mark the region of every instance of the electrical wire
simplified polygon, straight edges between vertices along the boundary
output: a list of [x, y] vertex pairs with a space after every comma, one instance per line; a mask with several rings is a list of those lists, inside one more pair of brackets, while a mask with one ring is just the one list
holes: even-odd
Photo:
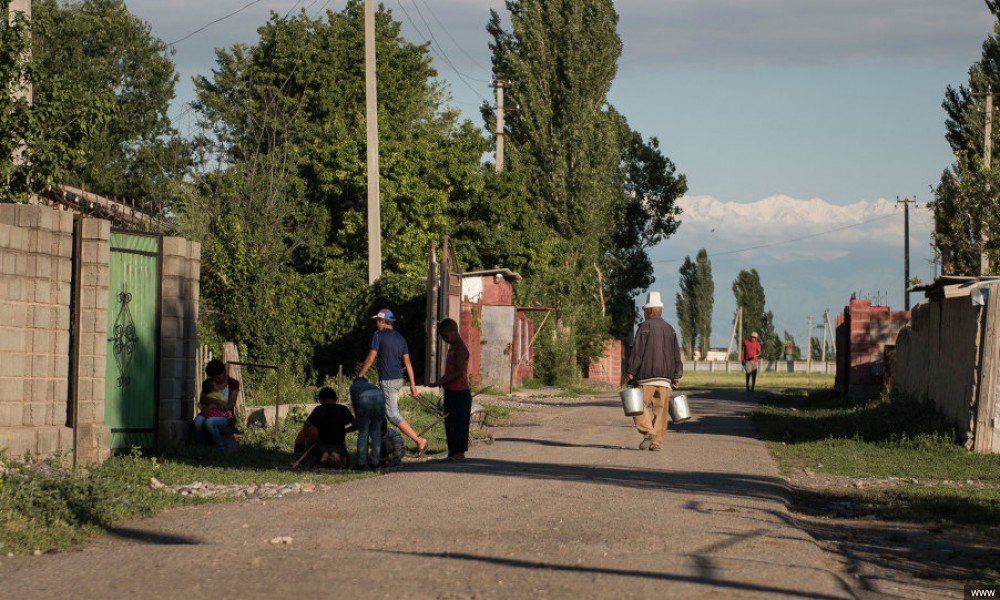
[[[425, 38], [430, 45], [431, 50], [448, 66], [458, 75], [460, 81], [465, 85], [484, 102], [487, 102], [485, 96], [478, 90], [469, 83], [469, 80], [488, 82], [470, 77], [461, 72], [439, 48], [440, 46], [434, 38], [433, 33], [428, 37], [417, 25], [403, 5], [401, 0], [397, 0], [397, 4], [403, 12], [406, 18], [417, 33]], [[415, 3], [413, 7], [417, 8]], [[426, 26], [426, 20], [424, 22]]]
[[485, 67], [462, 46], [451, 34], [447, 27], [442, 23], [426, 0], [420, 0], [425, 7], [440, 27], [451, 40], [456, 47], [478, 68], [485, 72], [491, 72], [490, 68]]
[[240, 13], [246, 9], [262, 1], [263, 0], [252, 0], [242, 7], [230, 13], [212, 21], [176, 40], [167, 44], [168, 47], [172, 47], [179, 43], [184, 41], [212, 26], [228, 19]]

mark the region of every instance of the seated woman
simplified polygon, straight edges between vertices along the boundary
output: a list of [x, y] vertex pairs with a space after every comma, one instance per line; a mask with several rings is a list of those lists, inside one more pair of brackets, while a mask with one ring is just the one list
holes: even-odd
[[231, 422], [233, 416], [223, 395], [218, 391], [216, 383], [211, 377], [203, 381], [199, 403], [200, 413], [195, 417], [193, 425], [195, 443], [199, 445], [206, 445], [206, 433], [216, 449], [224, 450], [225, 446], [222, 435], [233, 432]]

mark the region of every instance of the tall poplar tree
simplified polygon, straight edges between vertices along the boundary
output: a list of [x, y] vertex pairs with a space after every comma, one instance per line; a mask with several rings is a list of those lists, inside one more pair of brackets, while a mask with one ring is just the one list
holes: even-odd
[[[991, 169], [985, 170], [984, 153], [984, 94], [989, 90], [1000, 91], [1000, 18], [994, 23], [994, 31], [982, 44], [982, 59], [970, 66], [968, 85], [948, 86], [942, 106], [947, 114], [946, 138], [955, 156], [955, 163], [944, 172], [934, 192], [935, 198], [930, 204], [935, 214], [934, 239], [941, 253], [943, 274], [973, 275], [979, 273], [980, 254], [984, 251], [989, 255], [993, 273], [997, 273], [1000, 253], [1000, 169], [997, 127], [993, 128], [993, 149]], [[1000, 17], [1000, 0], [984, 0], [994, 17]], [[983, 236], [989, 240], [984, 247]]]
[[775, 334], [773, 313], [765, 308], [766, 299], [764, 290], [760, 281], [759, 273], [754, 268], [748, 270], [741, 270], [732, 284], [732, 288], [736, 301], [737, 306], [743, 309], [743, 335], [747, 339], [753, 331], [759, 332], [763, 353], [763, 357], [767, 359], [779, 359], [783, 352], [783, 341]]
[[695, 314], [695, 328], [697, 335], [700, 355], [703, 361], [707, 356], [711, 342], [712, 321], [714, 302], [714, 281], [712, 275], [711, 262], [706, 251], [703, 247], [697, 254], [695, 265], [695, 285], [693, 291], [693, 295], [697, 310]]
[[697, 266], [689, 257], [685, 257], [680, 270], [679, 287], [680, 291], [676, 295], [676, 303], [678, 322], [682, 340], [682, 350], [686, 358], [693, 359], [698, 334], [697, 327], [698, 320], [697, 285]]
[[600, 266], [605, 255], [612, 249], [613, 229], [620, 193], [612, 184], [620, 179], [618, 124], [607, 105], [607, 95], [615, 76], [622, 45], [616, 29], [618, 17], [610, 0], [507, 0], [511, 29], [508, 33], [501, 27], [499, 15], [493, 10], [488, 28], [492, 35], [493, 67], [496, 79], [512, 82], [508, 99], [519, 107], [506, 118], [506, 170], [520, 181], [529, 208], [548, 233], [548, 243], [532, 257], [523, 289], [524, 300], [554, 307], [581, 365], [601, 349], [595, 342], [609, 332], [608, 318], [601, 314], [602, 281]]

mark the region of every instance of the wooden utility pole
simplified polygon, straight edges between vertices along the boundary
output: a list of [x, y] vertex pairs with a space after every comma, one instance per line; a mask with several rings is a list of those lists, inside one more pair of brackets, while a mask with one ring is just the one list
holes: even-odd
[[509, 87], [510, 82], [505, 82], [501, 80], [495, 80], [492, 85], [496, 91], [496, 117], [496, 163], [495, 168], [496, 172], [502, 172], [504, 164], [504, 91], [505, 87]]
[[[910, 311], [910, 303], [908, 290], [910, 286], [909, 266], [910, 262], [909, 257], [909, 241], [910, 237], [909, 230], [909, 213], [908, 208], [910, 204], [916, 202], [908, 199], [897, 200], [897, 204], [902, 203], [904, 207], [904, 287], [903, 291], [904, 299], [904, 310]], [[983, 253], [982, 257], [985, 257], [985, 253]]]
[[364, 28], [365, 40], [365, 74], [366, 108], [367, 163], [368, 202], [367, 206], [368, 226], [369, 284], [372, 285], [381, 275], [381, 238], [379, 162], [376, 74], [375, 31], [375, 12], [373, 0], [365, 0]]
[[[988, 175], [991, 168], [992, 144], [992, 125], [993, 99], [992, 88], [989, 86], [986, 96], [986, 109], [984, 127], [984, 168]], [[990, 269], [989, 260], [986, 249], [988, 241], [988, 234], [984, 223], [981, 232], [980, 276], [987, 275]], [[988, 197], [990, 191], [988, 182], [986, 185], [986, 192]]]

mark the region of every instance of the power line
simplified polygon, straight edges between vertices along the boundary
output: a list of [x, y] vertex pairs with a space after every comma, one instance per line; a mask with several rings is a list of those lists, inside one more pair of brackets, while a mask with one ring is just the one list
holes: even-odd
[[[896, 216], [894, 211], [893, 213], [877, 217], [864, 221], [794, 238], [733, 250], [709, 254], [709, 258], [741, 253], [785, 244], [813, 238], [865, 225], [892, 217]], [[665, 260], [653, 261], [652, 264], [663, 264], [680, 262], [684, 259], [669, 259]]]
[[263, 0], [252, 0], [242, 7], [230, 13], [212, 21], [182, 37], [166, 45], [171, 47], [192, 37], [197, 34], [214, 25], [230, 18], [238, 14], [248, 8], [262, 1]]
[[426, 0], [421, 0], [422, 3], [440, 27], [451, 40], [456, 47], [478, 68], [486, 72], [491, 72], [491, 69], [486, 67], [479, 63], [477, 59], [472, 56], [452, 35], [447, 27], [442, 23]]
[[[460, 81], [465, 85], [486, 103], [486, 98], [475, 87], [470, 84], [468, 80], [479, 81], [487, 84], [487, 80], [479, 80], [475, 78], [467, 76], [459, 70], [439, 48], [440, 46], [431, 32], [428, 39], [412, 18], [400, 0], [397, 0], [397, 4], [403, 12], [406, 18], [417, 33], [422, 36], [425, 36], [425, 39], [430, 45], [431, 50], [447, 64], [458, 76]], [[417, 9], [419, 14], [419, 9], [414, 5]], [[426, 26], [426, 20], [424, 22]], [[422, 14], [421, 19], [423, 20]]]

